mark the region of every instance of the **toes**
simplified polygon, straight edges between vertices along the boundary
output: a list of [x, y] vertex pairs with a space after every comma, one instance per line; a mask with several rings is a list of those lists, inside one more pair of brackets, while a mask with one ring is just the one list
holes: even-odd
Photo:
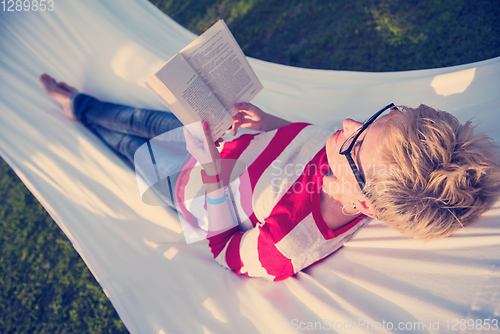
[[45, 74], [41, 74], [39, 77], [39, 80], [43, 83], [47, 80], [46, 77], [47, 79], [47, 74], [43, 73]]
[[51, 77], [45, 73], [40, 76], [40, 80], [43, 84], [47, 85], [55, 83], [55, 80]]
[[56, 98], [53, 96], [58, 95], [70, 96], [79, 92], [76, 88], [70, 86], [64, 82], [58, 82], [48, 74], [44, 73], [39, 76], [40, 83], [41, 82], [44, 90], [46, 94], [50, 96]]

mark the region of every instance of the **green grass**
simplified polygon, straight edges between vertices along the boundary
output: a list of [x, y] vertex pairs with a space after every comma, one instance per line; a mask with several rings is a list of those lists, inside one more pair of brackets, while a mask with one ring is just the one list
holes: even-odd
[[365, 0], [343, 1], [321, 0], [298, 1], [292, 0], [222, 0], [218, 1], [202, 0], [151, 0], [175, 20], [195, 33], [200, 34], [220, 18], [224, 19], [247, 56], [284, 64], [309, 68], [369, 71], [396, 71], [449, 66], [487, 59], [500, 55], [500, 1], [486, 0], [391, 0], [373, 1]]
[[0, 273], [1, 298], [0, 307], [0, 332], [5, 333], [128, 333], [108, 300], [88, 269], [63, 233], [5, 162], [0, 159]]
[[[160, 8], [185, 27], [199, 34], [220, 18], [225, 19], [246, 54], [253, 57], [284, 64], [312, 68], [371, 71], [394, 71], [448, 66], [483, 60], [500, 55], [500, 1], [428, 0], [424, 1], [404, 0], [385, 0], [376, 2], [364, 0], [339, 1], [229, 0], [212, 1], [204, 0], [151, 0]], [[0, 268], [1, 274], [0, 331], [6, 333], [116, 333], [127, 332], [105, 295], [67, 239], [39, 204], [4, 162], [0, 160]]]

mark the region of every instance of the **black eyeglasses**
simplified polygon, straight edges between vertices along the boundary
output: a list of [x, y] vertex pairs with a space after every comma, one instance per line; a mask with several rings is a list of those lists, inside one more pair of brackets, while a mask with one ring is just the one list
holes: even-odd
[[348, 161], [360, 188], [364, 193], [365, 180], [361, 175], [358, 168], [353, 159], [351, 155], [351, 152], [356, 142], [359, 137], [363, 132], [370, 125], [386, 110], [395, 106], [393, 103], [391, 103], [383, 108], [365, 121], [362, 126], [358, 129], [345, 141], [340, 150], [339, 154], [345, 155]]

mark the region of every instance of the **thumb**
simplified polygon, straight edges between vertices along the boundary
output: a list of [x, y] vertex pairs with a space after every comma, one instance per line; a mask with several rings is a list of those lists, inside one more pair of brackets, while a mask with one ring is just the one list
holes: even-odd
[[213, 142], [212, 137], [210, 127], [208, 122], [204, 122], [203, 121], [202, 126], [206, 140], [207, 145], [209, 150], [212, 157], [213, 158], [217, 155], [214, 155], [214, 154], [217, 149], [216, 149], [214, 141]]
[[202, 125], [202, 127], [204, 131], [204, 133], [207, 139], [211, 138], [210, 127], [208, 123], [209, 122], [203, 122]]

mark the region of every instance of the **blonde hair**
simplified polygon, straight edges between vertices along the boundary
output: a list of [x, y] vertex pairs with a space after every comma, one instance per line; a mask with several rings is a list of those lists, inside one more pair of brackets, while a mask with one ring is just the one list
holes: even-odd
[[447, 112], [435, 110], [425, 105], [421, 105], [416, 109], [404, 107], [404, 112], [392, 112], [392, 118], [386, 123], [387, 131], [378, 144], [378, 150], [386, 164], [383, 168], [375, 168], [367, 172], [366, 192], [378, 213], [378, 217], [388, 225], [413, 238], [429, 240], [447, 237], [454, 231], [476, 219], [494, 203], [500, 194], [500, 167], [496, 147], [491, 138], [483, 134], [474, 135], [470, 120], [462, 126], [457, 119]]

